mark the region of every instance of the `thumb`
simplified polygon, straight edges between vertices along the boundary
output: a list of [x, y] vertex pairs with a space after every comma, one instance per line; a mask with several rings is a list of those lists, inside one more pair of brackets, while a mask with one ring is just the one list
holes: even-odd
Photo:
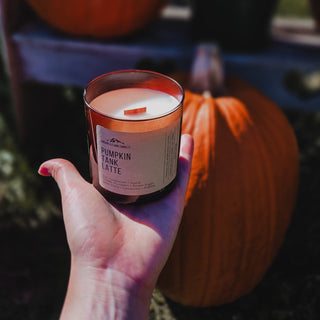
[[64, 159], [53, 159], [45, 162], [41, 164], [39, 168], [38, 173], [43, 176], [51, 176], [57, 183], [59, 188], [62, 195], [65, 195], [69, 193], [77, 187], [82, 184], [86, 185], [88, 184], [82, 177], [78, 171], [72, 163]]

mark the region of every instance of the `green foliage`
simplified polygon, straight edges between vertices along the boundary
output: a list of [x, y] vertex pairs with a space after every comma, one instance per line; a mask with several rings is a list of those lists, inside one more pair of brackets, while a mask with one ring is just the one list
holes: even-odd
[[0, 223], [3, 227], [5, 225], [16, 224], [24, 226], [35, 226], [42, 222], [47, 220], [54, 214], [58, 213], [59, 210], [54, 200], [47, 195], [42, 195], [40, 178], [37, 174], [36, 170], [29, 164], [28, 160], [19, 148], [8, 126], [4, 117], [0, 113]]
[[309, 0], [279, 0], [279, 1], [276, 14], [279, 16], [288, 17], [294, 17], [305, 18], [310, 17], [310, 13]]

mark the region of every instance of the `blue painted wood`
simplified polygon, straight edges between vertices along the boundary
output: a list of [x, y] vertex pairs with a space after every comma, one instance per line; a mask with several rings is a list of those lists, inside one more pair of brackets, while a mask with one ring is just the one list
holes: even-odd
[[285, 79], [290, 71], [297, 71], [303, 74], [307, 74], [316, 71], [320, 71], [320, 48], [295, 45], [289, 45], [285, 43], [277, 42], [272, 42], [268, 48], [263, 52], [252, 54], [228, 54], [224, 55], [226, 70], [226, 74], [232, 74], [239, 75], [262, 90], [265, 94], [277, 103], [283, 108], [290, 108], [306, 110], [320, 110], [320, 94], [306, 98], [302, 98], [287, 89], [285, 85]]
[[[11, 36], [18, 50], [23, 70], [23, 80], [57, 84], [69, 84], [83, 87], [91, 80], [100, 74], [116, 70], [135, 68], [142, 59], [148, 58], [158, 61], [169, 59], [175, 62], [179, 68], [186, 69], [190, 67], [194, 54], [196, 45], [190, 37], [190, 24], [187, 20], [159, 19], [143, 31], [135, 35], [120, 39], [107, 40], [72, 37], [56, 31], [39, 21], [31, 21]], [[264, 51], [252, 53], [234, 53], [222, 52], [222, 57], [225, 63], [226, 73], [240, 75], [256, 86], [282, 107], [299, 108], [307, 110], [320, 109], [320, 96], [307, 99], [302, 99], [287, 90], [284, 85], [284, 79], [290, 70], [298, 70], [303, 73], [320, 70], [320, 47], [294, 45], [273, 40]]]
[[32, 80], [46, 83], [67, 84], [83, 86], [89, 81], [100, 74], [116, 70], [135, 68], [142, 59], [148, 58], [157, 61], [168, 59], [175, 61], [178, 68], [189, 68], [194, 52], [194, 45], [188, 35], [189, 24], [185, 21], [179, 21], [159, 19], [142, 32], [132, 36], [115, 40], [101, 40], [67, 36], [52, 29], [46, 25], [33, 21], [11, 36], [19, 51], [20, 58], [24, 66], [24, 81]]

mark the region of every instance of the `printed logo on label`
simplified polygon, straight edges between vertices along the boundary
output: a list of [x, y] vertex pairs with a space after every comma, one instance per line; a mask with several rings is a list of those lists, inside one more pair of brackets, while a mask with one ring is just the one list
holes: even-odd
[[107, 145], [110, 145], [114, 147], [126, 148], [130, 148], [130, 146], [125, 145], [125, 143], [121, 141], [116, 138], [110, 138], [112, 139], [102, 140], [101, 142]]

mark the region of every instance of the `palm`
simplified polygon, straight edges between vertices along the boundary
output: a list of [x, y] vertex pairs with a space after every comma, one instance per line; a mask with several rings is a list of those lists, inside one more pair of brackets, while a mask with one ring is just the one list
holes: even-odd
[[[163, 266], [177, 230], [183, 205], [183, 198], [180, 194], [182, 191], [179, 185], [166, 197], [156, 202], [135, 206], [130, 205], [124, 206], [113, 206], [105, 200], [93, 186], [84, 181], [80, 181], [81, 186], [70, 186], [62, 196], [64, 216], [69, 244], [74, 259], [83, 264], [96, 268], [103, 268], [107, 265], [120, 272], [124, 273], [133, 280], [149, 279], [154, 282], [154, 278], [159, 273]], [[174, 207], [176, 212], [172, 212]], [[152, 273], [156, 275], [151, 277]]]

